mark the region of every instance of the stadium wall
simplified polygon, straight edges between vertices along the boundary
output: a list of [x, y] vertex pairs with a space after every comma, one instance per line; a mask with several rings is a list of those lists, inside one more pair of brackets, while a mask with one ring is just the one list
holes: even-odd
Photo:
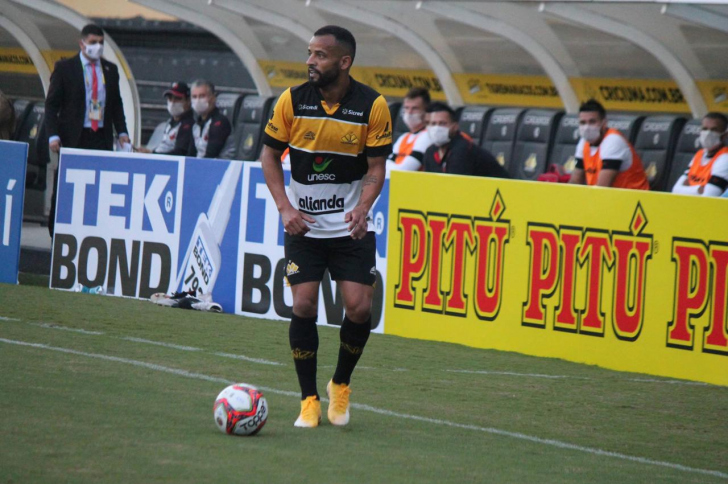
[[621, 370], [728, 385], [728, 226], [719, 222], [725, 216], [725, 200], [647, 192], [477, 178], [394, 172], [391, 181], [389, 241], [385, 319], [388, 334], [518, 352], [543, 357], [554, 357]]

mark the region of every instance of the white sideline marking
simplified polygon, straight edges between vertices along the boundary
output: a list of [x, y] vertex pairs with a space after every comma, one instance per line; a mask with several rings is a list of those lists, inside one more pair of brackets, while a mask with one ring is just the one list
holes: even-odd
[[[556, 379], [573, 379], [599, 381], [599, 379], [584, 377], [564, 375], [553, 375], [499, 371], [479, 370], [454, 370], [450, 369], [443, 371], [452, 373], [475, 374], [488, 374], [537, 378]], [[709, 383], [683, 380], [676, 380], [640, 378], [620, 378], [616, 381], [622, 381], [644, 383], [658, 383], [695, 386], [712, 386]]]
[[52, 323], [28, 323], [28, 324], [44, 328], [55, 329], [66, 331], [73, 332], [90, 335], [102, 335], [105, 333], [101, 332], [88, 330], [76, 328], [72, 328], [59, 325]]
[[556, 379], [574, 379], [589, 380], [592, 378], [561, 375], [533, 374], [529, 373], [524, 373], [501, 371], [475, 370], [444, 370], [447, 372], [453, 373], [476, 374], [487, 374], [500, 375], [515, 376], [539, 378]]
[[[554, 375], [484, 370], [463, 370], [447, 369], [442, 371], [453, 373], [474, 374], [487, 374], [552, 379], [600, 380], [595, 378], [564, 375]], [[712, 386], [708, 383], [683, 380], [676, 380], [641, 378], [620, 378], [619, 381], [624, 381], [642, 383], [651, 383], [696, 386]], [[132, 337], [116, 337], [116, 338], [129, 341], [149, 344], [187, 351], [206, 351], [199, 348], [155, 341]], [[286, 366], [286, 364], [274, 361], [240, 355], [218, 352], [212, 352], [211, 354], [222, 357], [236, 359], [253, 363], [276, 366]], [[62, 330], [91, 335], [103, 335], [106, 333], [62, 326], [54, 323], [37, 323], [25, 321], [24, 323], [45, 328]], [[410, 371], [406, 368], [396, 368], [392, 369], [364, 366], [356, 366], [360, 370], [369, 370], [401, 372]], [[0, 321], [13, 321], [22, 322], [21, 319], [0, 316]], [[335, 365], [320, 365], [319, 368], [335, 368]]]
[[170, 343], [162, 342], [133, 337], [121, 337], [120, 339], [128, 341], [159, 346], [186, 351], [203, 351], [199, 348], [188, 346], [178, 345]]
[[231, 358], [256, 363], [267, 365], [278, 366], [287, 366], [284, 364], [279, 362], [257, 358], [249, 357], [242, 355], [232, 354], [219, 352], [215, 352], [211, 354], [218, 356], [227, 358]]
[[[350, 407], [387, 416], [485, 433], [514, 438], [559, 448], [577, 451], [599, 456], [610, 457], [650, 465], [668, 468], [686, 472], [713, 476], [728, 480], [728, 473], [691, 467], [673, 463], [628, 455], [595, 448], [581, 446], [552, 439], [545, 439], [517, 432], [512, 432], [490, 427], [484, 427], [469, 425], [443, 420], [395, 412], [367, 405], [352, 403]], [[226, 379], [145, 362], [102, 354], [90, 353], [42, 344], [0, 338], [0, 342], [16, 345], [54, 351], [121, 363], [200, 380], [226, 384], [236, 383]], [[266, 387], [258, 387], [264, 392], [300, 398], [300, 393], [275, 389]]]

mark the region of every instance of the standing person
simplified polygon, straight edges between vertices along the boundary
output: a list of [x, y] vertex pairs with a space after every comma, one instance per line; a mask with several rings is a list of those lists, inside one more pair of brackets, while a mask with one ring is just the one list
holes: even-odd
[[146, 153], [152, 152], [158, 154], [181, 155], [186, 155], [188, 151], [192, 138], [192, 128], [195, 122], [193, 113], [191, 108], [190, 89], [186, 83], [181, 81], [172, 83], [169, 89], [165, 91], [163, 95], [167, 102], [167, 110], [171, 116], [166, 123], [162, 140], [151, 152], [148, 148], [139, 147], [138, 151]]
[[423, 160], [424, 170], [428, 172], [475, 176], [482, 176], [500, 178], [510, 178], [509, 174], [497, 161], [491, 153], [475, 145], [470, 137], [462, 133], [459, 129], [459, 125], [455, 119], [455, 112], [447, 105], [437, 101], [428, 107], [428, 134], [433, 143], [426, 151]]
[[198, 80], [192, 83], [191, 96], [191, 106], [197, 116], [192, 130], [193, 136], [189, 145], [188, 156], [200, 158], [217, 158], [225, 147], [225, 143], [232, 131], [231, 124], [225, 115], [220, 112], [216, 105], [216, 95], [214, 83], [206, 80]]
[[626, 138], [617, 130], [608, 127], [606, 112], [603, 106], [595, 100], [590, 100], [580, 105], [579, 118], [579, 133], [581, 137], [577, 145], [575, 154], [576, 165], [571, 175], [569, 183], [595, 186], [649, 190], [649, 184], [639, 156]]
[[[104, 32], [98, 25], [88, 24], [81, 30], [80, 49], [79, 55], [56, 62], [45, 103], [45, 123], [46, 133], [49, 137], [49, 149], [57, 154], [62, 147], [102, 150], [113, 150], [115, 128], [121, 145], [130, 147], [119, 85], [119, 73], [116, 65], [102, 58], [104, 46]], [[51, 206], [49, 224], [49, 233], [53, 236], [55, 212], [57, 176], [56, 169]]]
[[693, 195], [711, 196], [715, 197], [728, 195], [728, 117], [718, 112], [710, 112], [703, 117], [699, 141], [702, 147], [693, 157], [687, 170], [677, 181], [671, 192], [675, 193]]
[[[321, 420], [321, 408], [316, 382], [318, 339], [316, 326], [320, 283], [327, 268], [336, 281], [344, 299], [345, 314], [340, 332], [340, 344], [337, 368], [327, 386], [329, 399], [328, 418], [333, 425], [346, 425], [349, 421], [350, 378], [368, 339], [371, 327], [371, 308], [376, 271], [375, 262], [375, 234], [370, 211], [382, 188], [385, 176], [385, 161], [392, 148], [391, 117], [384, 97], [372, 89], [354, 80], [349, 74], [356, 52], [355, 39], [349, 31], [337, 26], [327, 26], [316, 31], [309, 44], [308, 82], [286, 90], [280, 97], [265, 131], [263, 152], [261, 158], [266, 181], [281, 216], [285, 232], [286, 276], [293, 290], [293, 314], [289, 332], [289, 341], [302, 394], [301, 412], [294, 425], [298, 427], [317, 427]], [[290, 147], [291, 179], [288, 194], [284, 186], [281, 156], [286, 147]]]
[[13, 138], [16, 127], [16, 118], [14, 106], [6, 96], [0, 90], [0, 140], [10, 140]]
[[417, 171], [422, 170], [424, 154], [427, 149], [432, 143], [426, 129], [426, 112], [430, 104], [430, 94], [426, 88], [416, 87], [410, 89], [404, 99], [402, 109], [402, 118], [410, 131], [401, 135], [396, 141], [393, 148], [393, 153], [388, 157], [386, 166], [387, 170], [394, 170]]

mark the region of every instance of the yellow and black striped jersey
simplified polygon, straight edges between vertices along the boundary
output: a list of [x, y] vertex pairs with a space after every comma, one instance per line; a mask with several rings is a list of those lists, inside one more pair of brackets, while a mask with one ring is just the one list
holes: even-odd
[[367, 157], [385, 157], [392, 152], [392, 124], [388, 107], [384, 97], [372, 89], [350, 78], [350, 87], [341, 102], [329, 108], [317, 88], [308, 82], [286, 90], [279, 98], [265, 130], [263, 143], [278, 150], [290, 149], [291, 179], [288, 194], [291, 203], [301, 211], [314, 217], [316, 222], [306, 236], [318, 238], [338, 237], [348, 235], [347, 225], [344, 221], [344, 214], [356, 207], [361, 193], [361, 181], [368, 169]]

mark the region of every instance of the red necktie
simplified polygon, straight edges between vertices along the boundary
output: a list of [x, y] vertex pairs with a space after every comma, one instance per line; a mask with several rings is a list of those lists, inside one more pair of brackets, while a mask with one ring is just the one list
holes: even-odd
[[[95, 66], [95, 62], [90, 64], [92, 71], [92, 104], [96, 107], [98, 100], [98, 80], [96, 71]], [[99, 124], [98, 120], [91, 120], [91, 128], [95, 133], [98, 129], [98, 124]]]

